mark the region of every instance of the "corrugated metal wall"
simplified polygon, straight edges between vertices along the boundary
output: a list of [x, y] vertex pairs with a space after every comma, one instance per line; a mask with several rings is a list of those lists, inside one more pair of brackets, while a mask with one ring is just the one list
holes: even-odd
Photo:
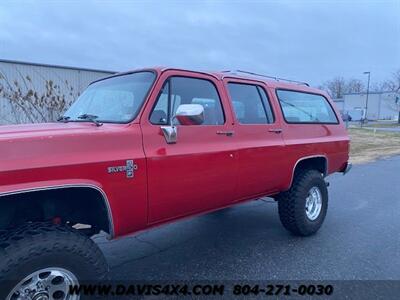
[[[368, 101], [368, 107], [367, 116], [369, 120], [396, 120], [398, 116], [398, 110], [399, 106], [396, 104], [395, 100], [398, 95], [393, 92], [383, 92], [381, 93], [373, 93], [369, 94]], [[344, 111], [348, 112], [352, 116], [353, 120], [358, 120], [363, 116], [361, 111], [365, 110], [366, 100], [366, 94], [364, 93], [362, 94], [350, 94], [344, 95]]]
[[[66, 100], [69, 102], [73, 101], [87, 86], [91, 82], [95, 80], [112, 74], [114, 72], [74, 68], [59, 66], [43, 65], [20, 62], [8, 61], [0, 60], [0, 87], [7, 88], [18, 89], [18, 87], [23, 90], [22, 94], [26, 95], [29, 90], [36, 92], [38, 96], [46, 94], [46, 83], [52, 82], [52, 85], [56, 87], [60, 94], [64, 95]], [[32, 121], [20, 115], [12, 112], [13, 103], [8, 99], [0, 96], [0, 124], [15, 123], [24, 123]]]

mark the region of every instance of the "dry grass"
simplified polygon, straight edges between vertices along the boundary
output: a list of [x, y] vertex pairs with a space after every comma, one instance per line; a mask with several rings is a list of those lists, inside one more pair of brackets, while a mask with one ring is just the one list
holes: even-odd
[[392, 156], [393, 155], [400, 154], [400, 133], [392, 132], [388, 132], [376, 131], [365, 129], [357, 128], [350, 128], [349, 133], [351, 141], [350, 161], [355, 164], [368, 162], [373, 161], [379, 158]]
[[393, 121], [391, 122], [385, 122], [378, 123], [366, 124], [365, 127], [380, 128], [396, 128], [400, 127], [400, 124], [397, 122], [393, 122]]

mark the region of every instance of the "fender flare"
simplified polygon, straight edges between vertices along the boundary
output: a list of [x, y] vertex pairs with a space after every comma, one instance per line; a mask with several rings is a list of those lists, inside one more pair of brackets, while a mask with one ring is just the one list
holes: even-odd
[[316, 155], [305, 156], [298, 159], [294, 165], [292, 171], [290, 182], [288, 189], [291, 187], [294, 179], [294, 175], [297, 165], [302, 161], [312, 158], [324, 158], [325, 160], [325, 169], [323, 173], [323, 174], [325, 178], [328, 174], [328, 169], [329, 171], [328, 164], [329, 164], [328, 157], [324, 154], [314, 154]]
[[107, 216], [109, 227], [109, 233], [111, 238], [113, 238], [115, 233], [114, 229], [114, 225], [112, 212], [110, 204], [106, 193], [101, 187], [96, 184], [92, 183], [66, 183], [62, 184], [58, 184], [44, 185], [36, 187], [31, 187], [25, 188], [27, 187], [14, 188], [8, 191], [0, 192], [0, 199], [5, 196], [35, 192], [39, 191], [56, 190], [66, 189], [73, 188], [87, 188], [92, 189], [99, 193], [103, 201], [107, 211]]

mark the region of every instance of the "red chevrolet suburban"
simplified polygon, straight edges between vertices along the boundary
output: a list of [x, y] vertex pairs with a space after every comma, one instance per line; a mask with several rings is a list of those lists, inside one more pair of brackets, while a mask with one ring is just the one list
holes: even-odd
[[93, 82], [56, 123], [0, 126], [0, 299], [68, 299], [68, 286], [88, 280], [106, 278], [108, 267], [102, 254], [90, 237], [103, 230], [113, 239], [186, 217], [221, 209], [241, 202], [268, 196], [277, 200], [280, 219], [284, 227], [294, 234], [304, 236], [313, 235], [321, 226], [327, 213], [328, 195], [325, 177], [335, 172], [346, 173], [349, 169], [349, 138], [340, 116], [327, 94], [306, 84], [242, 71], [200, 72], [169, 68], [150, 68], [121, 73]]

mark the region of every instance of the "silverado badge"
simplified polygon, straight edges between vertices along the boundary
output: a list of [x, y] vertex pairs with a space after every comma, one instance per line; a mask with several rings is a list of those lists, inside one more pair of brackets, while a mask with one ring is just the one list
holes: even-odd
[[129, 178], [133, 178], [134, 176], [134, 171], [138, 169], [138, 166], [135, 164], [133, 160], [126, 160], [126, 165], [122, 166], [116, 166], [108, 167], [108, 174], [122, 172], [126, 172], [126, 177]]

